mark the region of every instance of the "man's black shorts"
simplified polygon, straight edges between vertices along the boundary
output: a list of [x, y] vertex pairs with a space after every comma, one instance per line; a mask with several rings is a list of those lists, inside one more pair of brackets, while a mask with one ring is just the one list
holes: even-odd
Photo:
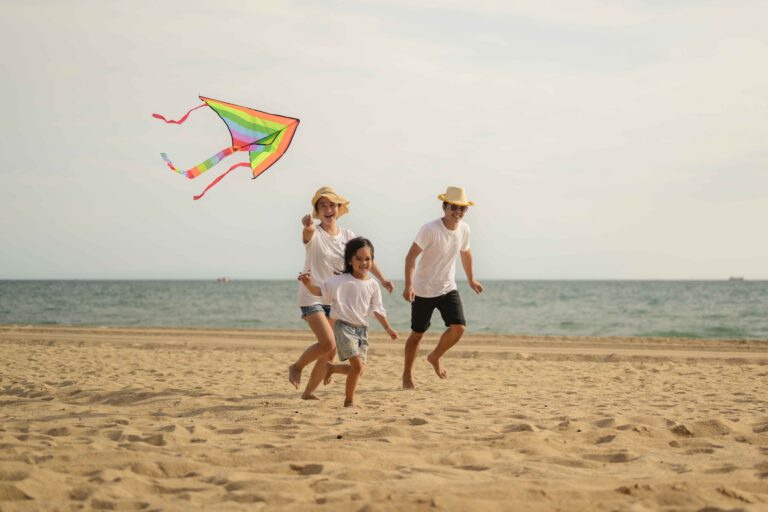
[[418, 333], [425, 333], [429, 328], [431, 323], [431, 319], [434, 309], [438, 309], [444, 321], [446, 326], [455, 325], [466, 325], [461, 299], [457, 290], [454, 290], [446, 294], [440, 296], [428, 298], [416, 296], [411, 305], [411, 331]]

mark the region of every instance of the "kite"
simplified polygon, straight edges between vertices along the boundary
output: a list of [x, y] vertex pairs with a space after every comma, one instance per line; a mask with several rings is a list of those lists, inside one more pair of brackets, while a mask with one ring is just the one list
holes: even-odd
[[231, 136], [231, 146], [225, 148], [198, 165], [185, 171], [177, 169], [164, 152], [160, 154], [170, 169], [191, 179], [195, 178], [214, 166], [225, 158], [238, 151], [249, 151], [249, 161], [235, 164], [209, 184], [199, 195], [192, 197], [196, 201], [234, 169], [243, 166], [250, 166], [254, 180], [271, 167], [288, 149], [300, 121], [299, 119], [271, 114], [253, 109], [200, 96], [203, 104], [191, 109], [179, 120], [169, 120], [159, 114], [152, 114], [153, 117], [170, 124], [183, 124], [194, 110], [207, 106], [214, 110], [227, 126]]

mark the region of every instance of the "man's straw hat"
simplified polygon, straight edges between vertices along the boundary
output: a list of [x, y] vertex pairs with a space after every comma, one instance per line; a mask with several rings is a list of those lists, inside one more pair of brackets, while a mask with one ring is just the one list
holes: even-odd
[[438, 199], [446, 203], [453, 204], [463, 206], [472, 206], [475, 204], [472, 202], [467, 200], [466, 191], [462, 188], [449, 186], [444, 194], [439, 194]]
[[316, 207], [318, 201], [323, 197], [327, 198], [328, 200], [339, 205], [338, 212], [338, 218], [349, 212], [349, 200], [337, 194], [333, 188], [329, 186], [324, 186], [317, 190], [314, 195], [311, 202], [312, 208], [312, 217], [317, 219], [319, 216]]

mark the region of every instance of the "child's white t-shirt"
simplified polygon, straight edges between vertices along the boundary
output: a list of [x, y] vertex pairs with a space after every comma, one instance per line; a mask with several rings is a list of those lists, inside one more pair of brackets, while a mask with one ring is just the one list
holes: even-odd
[[357, 279], [351, 274], [347, 273], [333, 276], [320, 285], [323, 303], [331, 305], [330, 317], [358, 326], [367, 326], [367, 317], [375, 312], [382, 315], [386, 314], [379, 285], [377, 281], [369, 276], [365, 279]]
[[[357, 236], [351, 230], [339, 227], [339, 234], [334, 236], [328, 233], [319, 226], [317, 226], [313, 235], [309, 242], [305, 244], [306, 257], [303, 272], [309, 272], [313, 283], [323, 283], [332, 276], [343, 271], [344, 267], [344, 254], [346, 243]], [[321, 304], [321, 299], [309, 293], [305, 286], [299, 283], [298, 296], [299, 306], [310, 306], [316, 304]]]
[[422, 249], [413, 278], [413, 286], [415, 295], [426, 298], [435, 297], [443, 295], [457, 289], [455, 278], [455, 263], [460, 251], [467, 251], [470, 247], [470, 228], [465, 222], [459, 222], [456, 230], [450, 230], [446, 228], [441, 218], [424, 225], [419, 231], [414, 242]]

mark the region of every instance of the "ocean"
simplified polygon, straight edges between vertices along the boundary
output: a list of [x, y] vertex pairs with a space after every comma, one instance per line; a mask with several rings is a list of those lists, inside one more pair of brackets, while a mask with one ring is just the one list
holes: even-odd
[[[470, 332], [572, 336], [625, 336], [768, 340], [768, 281], [483, 281], [485, 292], [477, 297], [464, 282], [458, 282]], [[297, 281], [235, 280], [228, 282], [205, 281], [5, 280], [0, 282], [0, 324], [33, 325], [235, 328], [240, 329], [306, 329], [296, 304]], [[410, 306], [402, 298], [403, 282], [397, 282], [395, 293], [383, 297], [391, 323], [402, 335], [408, 333]], [[432, 330], [436, 331], [443, 323], [435, 311]], [[374, 319], [371, 324], [374, 330], [380, 330]]]

